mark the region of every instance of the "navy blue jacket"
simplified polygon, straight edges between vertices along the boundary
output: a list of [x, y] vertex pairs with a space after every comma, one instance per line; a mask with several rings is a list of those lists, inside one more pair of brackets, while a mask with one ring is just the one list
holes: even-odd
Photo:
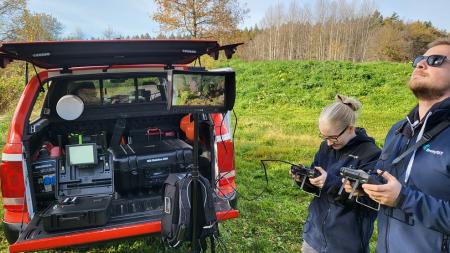
[[[405, 177], [408, 165], [413, 155], [412, 153], [393, 166], [392, 161], [416, 142], [417, 137], [425, 122], [418, 121], [418, 108], [416, 107], [408, 116], [406, 120], [400, 121], [391, 128], [385, 141], [385, 145], [377, 168], [385, 169], [395, 176], [402, 184], [401, 192], [395, 209], [383, 205], [378, 215], [378, 240], [376, 253], [388, 253], [406, 252], [410, 253], [435, 252], [450, 252], [448, 238], [450, 234], [450, 127], [445, 129], [426, 144], [416, 150], [408, 179], [405, 183]], [[442, 121], [450, 117], [450, 98], [434, 105], [422, 121], [428, 116], [425, 126], [425, 133]], [[415, 120], [420, 124], [414, 124]]]
[[339, 176], [340, 168], [346, 166], [368, 170], [373, 169], [380, 154], [380, 150], [375, 144], [373, 138], [367, 136], [364, 129], [358, 128], [356, 132], [356, 136], [348, 142], [346, 146], [339, 150], [335, 150], [327, 146], [326, 142], [322, 142], [319, 150], [316, 154], [314, 159], [313, 166], [319, 166], [327, 171], [327, 177], [320, 196], [314, 198], [309, 207], [309, 212], [308, 217], [304, 226], [303, 238], [311, 247], [320, 252], [346, 253], [359, 252], [369, 252], [369, 242], [373, 229], [373, 224], [377, 213], [352, 201], [346, 201], [346, 197], [340, 198], [336, 195], [342, 183]]

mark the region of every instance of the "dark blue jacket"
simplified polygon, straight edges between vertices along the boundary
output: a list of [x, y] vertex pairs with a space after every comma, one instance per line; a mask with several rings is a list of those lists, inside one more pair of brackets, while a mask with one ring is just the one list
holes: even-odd
[[[386, 139], [382, 155], [377, 167], [385, 169], [395, 176], [403, 184], [397, 206], [393, 208], [382, 206], [378, 216], [378, 240], [376, 253], [388, 253], [406, 252], [410, 253], [435, 252], [450, 252], [448, 238], [450, 231], [450, 127], [442, 131], [426, 144], [416, 150], [408, 179], [405, 183], [405, 177], [408, 165], [413, 155], [412, 153], [406, 157], [393, 167], [391, 162], [415, 142], [424, 122], [418, 121], [418, 108], [416, 107], [408, 116], [406, 120], [400, 121], [391, 128]], [[425, 133], [442, 121], [450, 117], [450, 98], [433, 106], [423, 120], [428, 116], [425, 125]], [[414, 124], [415, 120], [420, 124]]]
[[338, 197], [337, 192], [342, 184], [339, 176], [340, 168], [344, 166], [369, 170], [375, 166], [375, 162], [378, 158], [380, 154], [380, 150], [375, 144], [373, 138], [367, 136], [364, 129], [357, 128], [357, 136], [350, 140], [345, 147], [339, 150], [335, 150], [327, 146], [326, 142], [322, 142], [319, 150], [316, 154], [314, 159], [313, 166], [319, 166], [327, 171], [327, 178], [321, 192], [320, 197], [315, 197], [309, 207], [309, 214], [304, 227], [303, 237], [306, 242], [316, 250], [320, 252], [346, 253], [361, 252], [368, 252], [369, 248], [369, 242], [373, 229], [373, 223], [377, 213], [352, 201], [347, 201], [345, 195], [342, 199]]

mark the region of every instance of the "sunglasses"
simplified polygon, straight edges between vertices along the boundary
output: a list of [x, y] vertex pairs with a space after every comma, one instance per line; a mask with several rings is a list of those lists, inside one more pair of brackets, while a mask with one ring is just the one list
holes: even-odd
[[428, 66], [437, 67], [443, 64], [445, 62], [443, 61], [448, 61], [447, 56], [441, 55], [432, 55], [428, 56], [418, 55], [420, 56], [416, 56], [412, 64], [413, 67], [416, 68], [417, 64], [423, 60], [425, 60]]
[[349, 126], [345, 127], [338, 135], [332, 136], [326, 136], [321, 133], [319, 133], [319, 137], [325, 141], [328, 140], [332, 142], [337, 142], [339, 137], [346, 131]]

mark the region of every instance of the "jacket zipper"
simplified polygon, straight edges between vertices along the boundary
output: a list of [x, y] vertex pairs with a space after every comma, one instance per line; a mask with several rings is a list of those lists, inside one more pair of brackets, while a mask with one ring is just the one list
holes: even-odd
[[385, 247], [386, 253], [389, 253], [389, 244], [388, 240], [389, 226], [390, 217], [388, 216], [386, 216], [387, 223], [386, 224], [385, 242]]
[[328, 208], [327, 213], [325, 217], [323, 222], [322, 223], [322, 233], [324, 238], [325, 246], [324, 248], [326, 249], [327, 247], [327, 241], [325, 231], [324, 226], [326, 222], [326, 220], [330, 212], [331, 208], [330, 204], [328, 202], [329, 207]]
[[[385, 245], [386, 253], [389, 253], [389, 240], [388, 242], [389, 234], [390, 218], [387, 214], [386, 216], [386, 220], [387, 220], [386, 226], [385, 241]], [[409, 147], [410, 141], [412, 138], [413, 137], [409, 138], [408, 138], [405, 146], [398, 152], [396, 154], [400, 153], [401, 154]], [[397, 168], [401, 168], [404, 164], [404, 160], [405, 161], [404, 159], [402, 162], [401, 160], [401, 164], [398, 164]]]
[[448, 253], [448, 247], [449, 239], [449, 235], [445, 234], [443, 236], [441, 250], [442, 253]]
[[[364, 215], [362, 213], [358, 213], [358, 217], [357, 217], [359, 225], [361, 237], [360, 238], [360, 243], [363, 251], [367, 248], [368, 244], [367, 246], [365, 242], [366, 234], [365, 235], [363, 227], [364, 225]], [[368, 241], [367, 243], [369, 243]]]

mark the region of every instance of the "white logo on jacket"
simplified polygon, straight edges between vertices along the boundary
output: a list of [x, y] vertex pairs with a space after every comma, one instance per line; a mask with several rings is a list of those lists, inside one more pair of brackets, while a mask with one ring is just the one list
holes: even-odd
[[443, 151], [435, 150], [430, 149], [430, 146], [432, 145], [428, 144], [424, 146], [423, 145], [423, 150], [425, 150], [425, 151], [434, 155], [442, 156], [444, 152]]

